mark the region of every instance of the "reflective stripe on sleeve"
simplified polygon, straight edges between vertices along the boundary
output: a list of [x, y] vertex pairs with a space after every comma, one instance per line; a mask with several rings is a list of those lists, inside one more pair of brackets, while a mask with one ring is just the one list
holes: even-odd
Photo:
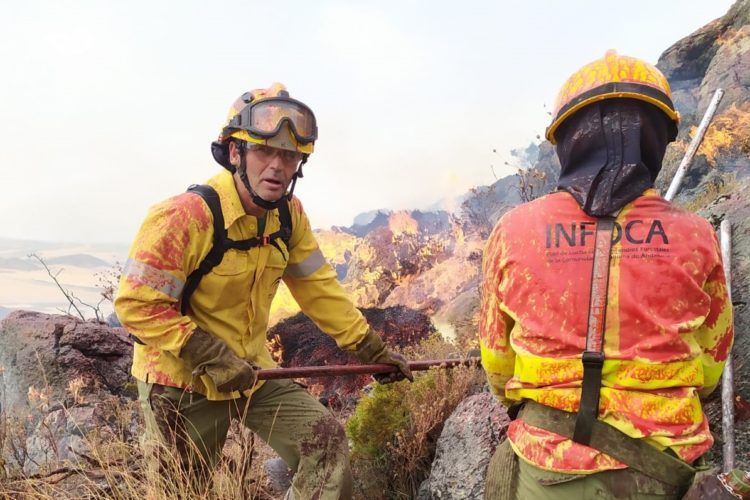
[[185, 282], [165, 271], [156, 268], [148, 264], [129, 258], [126, 263], [123, 274], [128, 281], [147, 286], [176, 299], [180, 297]]
[[301, 262], [294, 264], [290, 264], [286, 267], [285, 274], [293, 278], [302, 278], [311, 275], [323, 266], [326, 262], [326, 260], [319, 248], [317, 248]]

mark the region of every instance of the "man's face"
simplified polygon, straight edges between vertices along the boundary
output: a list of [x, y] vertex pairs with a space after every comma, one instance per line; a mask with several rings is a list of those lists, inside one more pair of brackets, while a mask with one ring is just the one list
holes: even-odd
[[[279, 200], [286, 192], [302, 158], [301, 153], [279, 149], [263, 145], [249, 144], [245, 154], [246, 170], [249, 183], [260, 197], [271, 202]], [[237, 151], [237, 166], [239, 163], [239, 151]]]

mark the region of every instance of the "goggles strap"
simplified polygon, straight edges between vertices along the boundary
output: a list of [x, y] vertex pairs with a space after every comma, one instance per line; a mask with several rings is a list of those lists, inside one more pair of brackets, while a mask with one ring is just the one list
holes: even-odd
[[297, 170], [293, 176], [291, 186], [287, 194], [283, 198], [291, 202], [296, 183], [298, 178], [303, 178], [302, 167], [306, 162], [309, 156], [308, 154], [304, 154], [301, 162]]

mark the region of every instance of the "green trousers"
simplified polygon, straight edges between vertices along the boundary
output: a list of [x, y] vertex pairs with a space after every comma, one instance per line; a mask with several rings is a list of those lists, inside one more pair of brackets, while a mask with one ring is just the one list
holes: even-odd
[[672, 499], [679, 500], [684, 492], [630, 469], [615, 470], [586, 475], [576, 475], [545, 471], [529, 464], [519, 459], [519, 468], [518, 487], [516, 495], [516, 499], [532, 499], [536, 500], [555, 499], [573, 499], [578, 500], [601, 499], [663, 500]]
[[506, 439], [497, 449], [488, 465], [485, 500], [552, 500], [567, 499], [576, 500], [611, 499], [654, 500], [681, 499], [687, 485], [683, 488], [677, 488], [630, 469], [613, 470], [588, 475], [568, 474], [546, 471], [529, 464], [516, 456]]
[[347, 439], [344, 430], [335, 417], [302, 387], [290, 380], [269, 380], [248, 400], [243, 398], [227, 401], [210, 401], [201, 395], [166, 386], [138, 382], [139, 400], [143, 411], [146, 429], [145, 441], [153, 440], [175, 447], [185, 463], [199, 475], [198, 469], [215, 466], [219, 459], [232, 420], [237, 419], [271, 446], [295, 473], [290, 491], [285, 498], [292, 499], [351, 499], [352, 489]]

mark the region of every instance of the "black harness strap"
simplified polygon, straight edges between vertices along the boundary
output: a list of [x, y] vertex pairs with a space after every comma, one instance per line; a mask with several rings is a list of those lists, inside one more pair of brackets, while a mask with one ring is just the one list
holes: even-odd
[[279, 230], [269, 235], [264, 235], [242, 240], [234, 240], [230, 239], [224, 226], [224, 219], [218, 194], [210, 185], [193, 185], [188, 188], [188, 192], [194, 192], [202, 197], [212, 212], [214, 231], [212, 248], [198, 267], [188, 276], [182, 293], [180, 309], [183, 315], [187, 314], [190, 298], [197, 288], [202, 278], [222, 261], [225, 253], [230, 249], [245, 251], [258, 246], [272, 245], [280, 251], [285, 260], [289, 259], [276, 240], [281, 239], [288, 250], [292, 231], [292, 220], [288, 202], [282, 204], [279, 208], [279, 213], [281, 226]]
[[271, 244], [276, 247], [286, 260], [288, 260], [288, 252], [286, 256], [275, 239], [281, 238], [287, 249], [287, 253], [290, 246], [290, 241], [292, 233], [292, 220], [288, 201], [279, 207], [280, 229], [276, 232], [269, 236]]
[[212, 214], [213, 220], [213, 244], [211, 249], [199, 266], [188, 277], [184, 286], [181, 299], [181, 313], [185, 316], [190, 298], [200, 282], [203, 276], [207, 274], [223, 260], [223, 256], [227, 249], [225, 243], [228, 239], [227, 232], [224, 226], [224, 222], [223, 213], [221, 209], [219, 196], [214, 189], [207, 185], [192, 185], [188, 188], [188, 192], [193, 192], [201, 196], [208, 206]]
[[[292, 232], [292, 220], [288, 202], [283, 204], [279, 207], [280, 229], [274, 233], [237, 241], [229, 239], [227, 232], [224, 226], [224, 219], [219, 197], [215, 190], [209, 185], [193, 185], [188, 188], [188, 192], [193, 192], [201, 196], [208, 206], [212, 214], [214, 231], [212, 248], [198, 267], [188, 277], [182, 291], [180, 308], [182, 315], [186, 314], [190, 298], [198, 286], [202, 278], [221, 262], [227, 250], [236, 249], [245, 251], [257, 246], [272, 245], [279, 250], [285, 260], [288, 260], [288, 254]], [[278, 243], [278, 238], [283, 241], [287, 249], [286, 255]], [[131, 334], [130, 335], [134, 342], [143, 345], [145, 344], [137, 337]]]
[[576, 419], [573, 440], [579, 444], [589, 445], [594, 424], [598, 417], [599, 403], [602, 380], [602, 371], [604, 359], [604, 335], [606, 323], [606, 317], [609, 271], [614, 223], [614, 217], [608, 216], [598, 219], [593, 259], [586, 346], [582, 355], [583, 371], [582, 389], [579, 409]]

